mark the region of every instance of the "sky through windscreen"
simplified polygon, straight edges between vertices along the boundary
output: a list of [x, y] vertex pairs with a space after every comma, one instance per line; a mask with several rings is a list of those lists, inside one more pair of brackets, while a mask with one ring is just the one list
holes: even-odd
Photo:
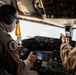
[[[22, 40], [28, 38], [30, 38], [36, 36], [43, 36], [47, 37], [58, 38], [59, 40], [60, 36], [60, 33], [63, 33], [65, 36], [65, 29], [63, 28], [53, 26], [49, 25], [42, 24], [34, 22], [28, 21], [20, 20], [20, 25], [19, 23], [21, 32], [21, 38]], [[15, 35], [15, 32], [13, 31], [14, 32], [10, 33], [14, 40], [16, 40], [17, 39]]]

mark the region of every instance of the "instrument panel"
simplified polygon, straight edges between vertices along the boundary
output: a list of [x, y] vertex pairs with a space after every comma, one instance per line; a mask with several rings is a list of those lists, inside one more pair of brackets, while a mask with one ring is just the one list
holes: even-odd
[[[70, 75], [70, 72], [67, 72], [63, 66], [61, 61], [60, 54], [60, 50], [61, 40], [59, 39], [45, 37], [37, 36], [33, 37], [35, 38], [25, 39], [22, 41], [22, 47], [27, 48], [22, 51], [24, 52], [19, 52], [22, 54], [21, 59], [24, 59], [25, 61], [25, 56], [27, 59], [28, 54], [29, 56], [30, 51], [35, 51], [35, 53], [37, 57], [37, 59], [32, 68], [33, 69], [37, 71], [38, 71], [39, 75], [55, 75], [53, 74], [58, 75], [64, 75], [64, 74], [66, 75]], [[75, 46], [75, 42], [73, 40], [70, 44], [74, 47]]]

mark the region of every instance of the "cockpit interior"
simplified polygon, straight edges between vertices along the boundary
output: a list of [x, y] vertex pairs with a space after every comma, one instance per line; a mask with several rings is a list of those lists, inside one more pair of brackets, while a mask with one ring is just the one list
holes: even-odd
[[18, 41], [17, 42], [21, 47], [22, 48], [20, 52], [19, 51], [19, 55], [22, 60], [25, 60], [28, 56], [31, 51], [33, 51], [37, 56], [38, 60], [36, 60], [35, 64], [30, 68], [36, 70], [39, 74], [40, 75], [72, 75], [76, 75], [76, 72], [67, 71], [63, 66], [60, 57], [60, 51], [61, 39], [60, 35], [61, 33], [70, 38], [70, 44], [73, 48], [74, 47], [76, 46], [76, 0], [0, 0], [0, 6], [6, 4], [10, 4], [14, 6], [18, 11], [19, 15], [18, 16], [20, 23], [18, 24], [19, 28], [18, 32], [19, 36], [20, 37], [17, 37], [15, 29], [12, 33], [10, 33], [14, 40]]

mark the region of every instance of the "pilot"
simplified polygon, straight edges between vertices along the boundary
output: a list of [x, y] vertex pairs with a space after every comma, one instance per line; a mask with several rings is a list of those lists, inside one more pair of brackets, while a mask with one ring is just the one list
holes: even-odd
[[75, 70], [76, 72], [76, 46], [74, 49], [69, 43], [69, 39], [62, 34], [61, 33], [62, 40], [61, 38], [62, 42], [60, 49], [60, 55], [62, 62], [62, 63], [66, 70], [74, 71]]
[[10, 74], [13, 75], [38, 75], [38, 73], [36, 71], [32, 70], [30, 70], [32, 65], [32, 63], [33, 65], [36, 59], [36, 55], [35, 54], [34, 56], [32, 51], [28, 56], [26, 60], [21, 60], [19, 57], [18, 52], [20, 48], [19, 47], [15, 40], [13, 39], [12, 38], [8, 33], [13, 31], [15, 27], [16, 23], [20, 22], [18, 20], [18, 12], [13, 6], [9, 5], [4, 5], [0, 7], [0, 75], [3, 75], [3, 72], [6, 71]]

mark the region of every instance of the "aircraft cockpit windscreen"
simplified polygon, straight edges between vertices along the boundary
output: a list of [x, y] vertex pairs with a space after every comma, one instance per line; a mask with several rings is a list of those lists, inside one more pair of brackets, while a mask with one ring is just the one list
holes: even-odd
[[[61, 33], [65, 35], [65, 29], [60, 27], [58, 27], [51, 25], [52, 26], [48, 25], [39, 23], [28, 21], [20, 20], [20, 25], [19, 23], [20, 27], [21, 39], [21, 40], [34, 37], [35, 36], [41, 36], [48, 37], [55, 38], [59, 39], [60, 37], [60, 33]], [[12, 35], [13, 39], [17, 40], [15, 39], [17, 39], [15, 33], [15, 31], [11, 32], [13, 33], [9, 33]]]
[[76, 41], [76, 29], [73, 29], [72, 40], [75, 41]]

